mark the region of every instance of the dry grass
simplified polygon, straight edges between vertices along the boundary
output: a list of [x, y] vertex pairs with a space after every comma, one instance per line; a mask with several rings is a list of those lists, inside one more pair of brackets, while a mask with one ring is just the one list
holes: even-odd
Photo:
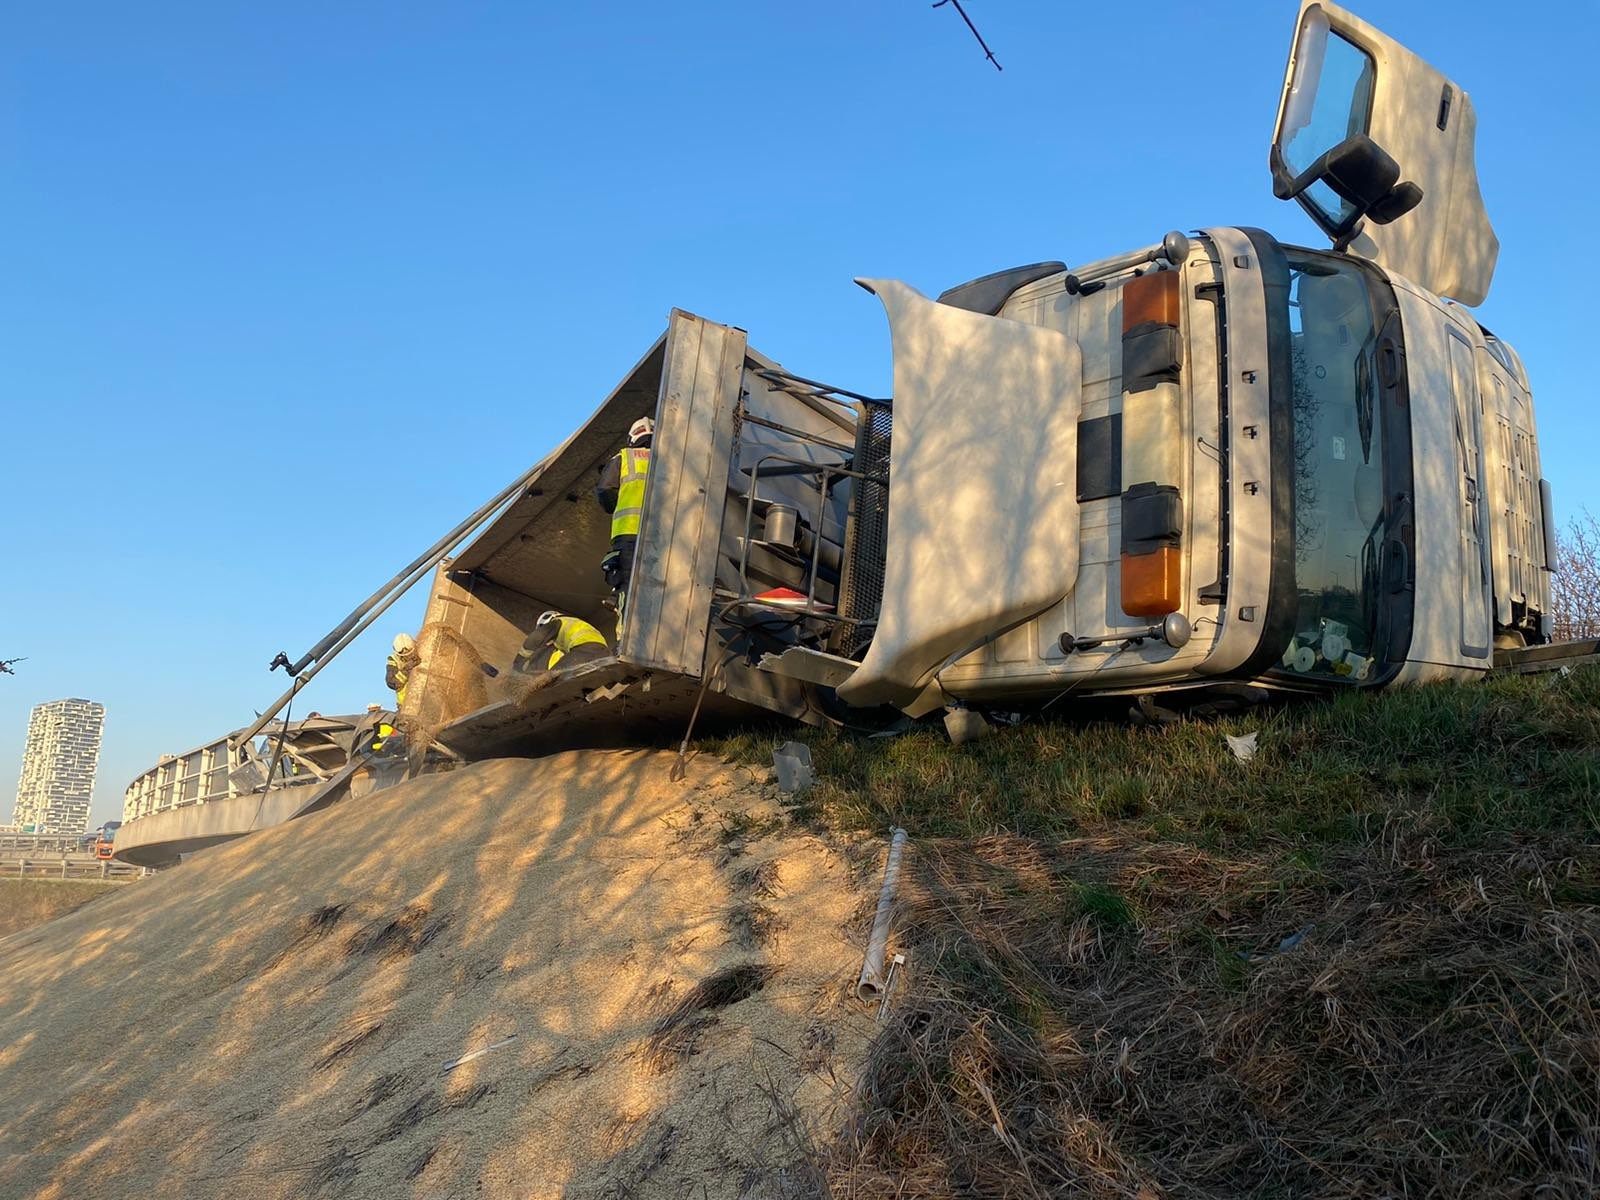
[[863, 1084], [860, 1120], [834, 1166], [842, 1195], [1377, 1196], [1593, 1195], [1600, 1184], [1600, 1018], [1596, 1015], [1600, 922], [1593, 907], [1559, 900], [1582, 872], [1572, 846], [1530, 842], [1489, 851], [1447, 853], [1424, 828], [1399, 828], [1314, 870], [1105, 838], [1047, 846], [1011, 838], [919, 845], [903, 916], [916, 967], [913, 988], [878, 1040]]
[[90, 901], [126, 885], [120, 882], [104, 882], [95, 880], [0, 879], [0, 938], [74, 911]]
[[[826, 827], [912, 829], [897, 939], [912, 965], [872, 1051], [851, 1128], [827, 1156], [836, 1196], [1337, 1197], [1593, 1196], [1600, 1193], [1600, 670], [1373, 696], [1156, 729], [1085, 723], [1028, 724], [959, 749], [923, 733], [883, 742], [824, 735], [811, 740], [824, 776], [801, 813]], [[1261, 730], [1259, 758], [1243, 765], [1227, 754], [1222, 734]], [[753, 736], [723, 746], [756, 758], [769, 748]]]

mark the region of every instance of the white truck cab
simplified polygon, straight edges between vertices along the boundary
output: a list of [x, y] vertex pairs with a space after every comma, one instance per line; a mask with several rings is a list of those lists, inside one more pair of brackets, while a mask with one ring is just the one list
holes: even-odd
[[[1298, 201], [1334, 242], [1331, 251], [1285, 246], [1261, 230], [1214, 228], [1071, 272], [1045, 263], [985, 278], [929, 302], [900, 283], [868, 281], [888, 310], [895, 346], [894, 432], [883, 603], [871, 648], [837, 691], [847, 702], [917, 709], [944, 699], [1009, 702], [1061, 692], [1185, 688], [1231, 677], [1286, 687], [1372, 686], [1488, 671], [1496, 648], [1548, 638], [1548, 488], [1541, 482], [1529, 387], [1515, 351], [1478, 325], [1464, 308], [1486, 296], [1499, 248], [1478, 190], [1473, 154], [1475, 117], [1467, 94], [1385, 35], [1332, 4], [1306, 2], [1298, 18], [1271, 155], [1275, 192]], [[1014, 323], [1060, 335], [1021, 340]]]
[[[1491, 669], [1497, 648], [1548, 641], [1550, 525], [1527, 378], [1516, 353], [1469, 314], [1488, 292], [1499, 247], [1477, 188], [1473, 108], [1465, 92], [1385, 35], [1331, 3], [1305, 2], [1298, 15], [1270, 159], [1275, 194], [1298, 202], [1331, 239], [1329, 248], [1287, 246], [1259, 229], [1221, 227], [1168, 234], [1155, 245], [1074, 269], [1051, 261], [995, 273], [928, 299], [898, 280], [859, 280], [887, 312], [894, 360], [892, 399], [876, 399], [797, 376], [749, 347], [743, 331], [684, 313], [508, 510], [439, 572], [423, 632], [425, 676], [407, 700], [420, 721], [461, 752], [553, 737], [579, 723], [634, 722], [650, 711], [680, 721], [690, 705], [755, 704], [814, 721], [850, 720], [889, 709], [917, 715], [954, 703], [1019, 707], [1064, 696], [1220, 688], [1341, 689], [1470, 676]], [[597, 564], [607, 548], [606, 522], [584, 495], [630, 421], [655, 416], [655, 447], [628, 609], [609, 660], [577, 669], [530, 704], [475, 667], [508, 658], [535, 613], [548, 606], [609, 623]]]

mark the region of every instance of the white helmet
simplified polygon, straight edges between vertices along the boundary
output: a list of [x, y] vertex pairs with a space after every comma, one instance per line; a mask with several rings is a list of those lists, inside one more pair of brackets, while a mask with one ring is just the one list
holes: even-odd
[[647, 437], [653, 437], [655, 427], [653, 418], [647, 416], [639, 419], [630, 426], [629, 433], [629, 440], [630, 444], [641, 440]]
[[558, 621], [562, 615], [558, 611], [554, 610], [547, 610], [538, 617], [536, 623], [536, 627], [542, 627]]
[[399, 633], [393, 638], [392, 647], [396, 655], [415, 651], [415, 642], [411, 635], [404, 633]]

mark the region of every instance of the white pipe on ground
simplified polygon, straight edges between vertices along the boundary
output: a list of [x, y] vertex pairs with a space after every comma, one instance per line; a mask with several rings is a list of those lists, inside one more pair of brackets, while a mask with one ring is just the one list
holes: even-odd
[[907, 839], [906, 830], [897, 827], [893, 832], [881, 888], [863, 967], [856, 990], [858, 998], [867, 1003], [879, 998], [885, 983], [883, 973], [887, 943], [898, 879], [902, 851]]

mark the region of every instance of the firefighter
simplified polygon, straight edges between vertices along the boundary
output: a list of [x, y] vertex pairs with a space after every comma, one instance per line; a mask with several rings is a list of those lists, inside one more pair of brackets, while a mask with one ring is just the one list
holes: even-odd
[[[409, 634], [401, 633], [394, 637], [391, 651], [386, 660], [385, 686], [395, 692], [396, 712], [402, 707], [411, 673], [420, 665], [420, 657], [413, 638]], [[396, 726], [381, 720], [369, 748], [375, 753], [381, 753], [390, 737], [396, 733]]]
[[541, 614], [534, 629], [526, 638], [512, 668], [521, 673], [535, 674], [552, 670], [559, 665], [575, 665], [607, 657], [610, 652], [606, 638], [592, 625], [578, 618], [550, 610]]
[[615, 595], [620, 636], [648, 481], [654, 425], [652, 417], [642, 417], [630, 427], [627, 446], [611, 459], [602, 470], [596, 489], [596, 497], [603, 510], [611, 515], [611, 549], [601, 562], [602, 574]]

